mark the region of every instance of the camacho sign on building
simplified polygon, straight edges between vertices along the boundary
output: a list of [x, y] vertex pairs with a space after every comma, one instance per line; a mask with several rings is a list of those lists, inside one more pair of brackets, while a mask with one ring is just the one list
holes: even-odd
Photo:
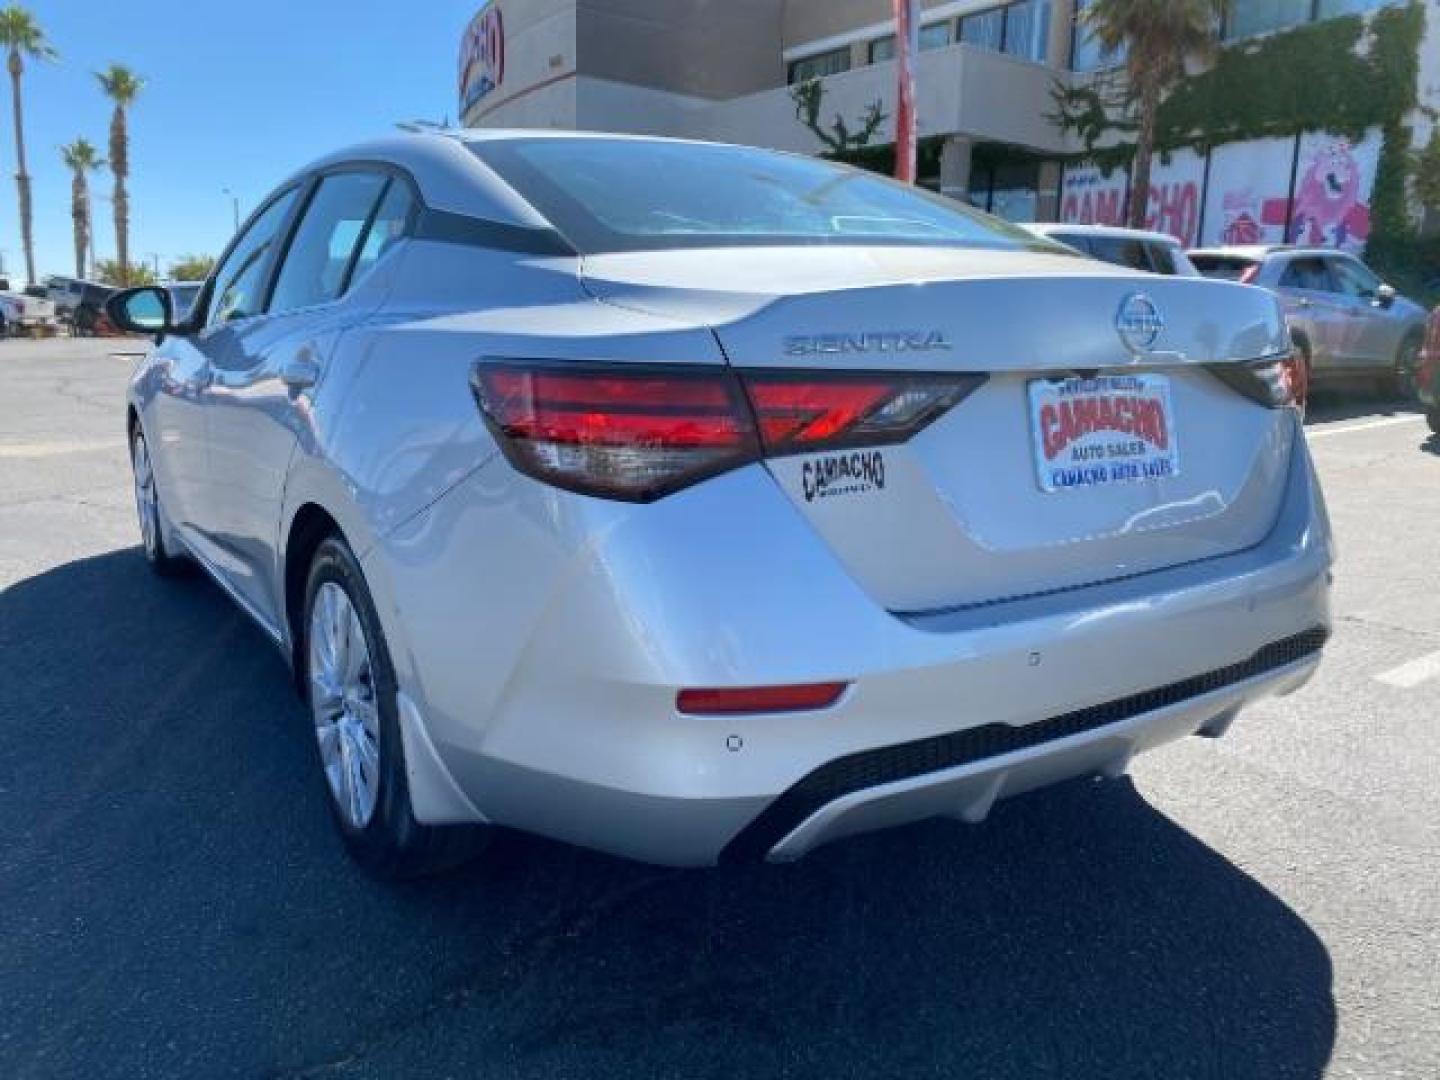
[[505, 66], [505, 39], [502, 13], [494, 0], [476, 14], [467, 28], [462, 40], [459, 58], [459, 95], [462, 116], [476, 103], [500, 86], [503, 81]]

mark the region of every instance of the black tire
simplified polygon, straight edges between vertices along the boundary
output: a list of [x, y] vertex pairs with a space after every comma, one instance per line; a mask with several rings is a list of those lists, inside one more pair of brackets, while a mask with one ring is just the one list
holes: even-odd
[[[137, 425], [131, 435], [131, 459], [134, 482], [137, 514], [141, 531], [141, 550], [150, 568], [160, 576], [170, 577], [186, 573], [192, 568], [186, 558], [169, 550], [166, 544], [162, 522], [163, 516], [158, 488], [155, 483], [146, 440], [143, 432]], [[149, 474], [148, 489], [142, 474], [142, 469]], [[147, 500], [150, 524], [147, 528]]]
[[312, 560], [305, 595], [301, 660], [305, 667], [305, 696], [315, 722], [317, 689], [311, 675], [310, 629], [317, 595], [328, 582], [340, 586], [358, 618], [369, 654], [373, 700], [378, 716], [378, 788], [369, 822], [357, 827], [345, 813], [326, 775], [318, 740], [315, 744], [316, 760], [333, 819], [350, 856], [367, 871], [380, 879], [395, 880], [418, 877], [452, 868], [475, 856], [488, 843], [490, 830], [479, 826], [427, 826], [417, 821], [412, 810], [396, 697], [397, 685], [387, 645], [361, 567], [343, 539], [333, 535], [322, 541]]

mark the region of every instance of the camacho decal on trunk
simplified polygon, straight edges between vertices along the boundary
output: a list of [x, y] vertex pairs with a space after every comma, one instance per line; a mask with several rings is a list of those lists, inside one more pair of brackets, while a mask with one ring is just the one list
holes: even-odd
[[885, 489], [885, 461], [882, 451], [856, 451], [822, 456], [805, 461], [802, 468], [802, 484], [804, 496], [807, 502], [843, 495], [858, 494]]

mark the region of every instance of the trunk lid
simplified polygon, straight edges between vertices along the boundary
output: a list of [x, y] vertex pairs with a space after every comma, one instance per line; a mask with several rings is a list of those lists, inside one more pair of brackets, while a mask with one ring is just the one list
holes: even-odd
[[1246, 399], [1217, 380], [1203, 365], [1273, 355], [1288, 348], [1288, 334], [1275, 298], [1262, 290], [1201, 279], [1163, 278], [1064, 255], [946, 249], [856, 248], [737, 249], [610, 255], [585, 260], [586, 287], [609, 302], [712, 327], [734, 367], [850, 371], [980, 372], [989, 376], [968, 398], [902, 445], [775, 458], [767, 465], [785, 493], [859, 583], [889, 610], [911, 612], [970, 605], [1088, 584], [1240, 551], [1261, 541], [1278, 516], [1294, 431], [1292, 417]]

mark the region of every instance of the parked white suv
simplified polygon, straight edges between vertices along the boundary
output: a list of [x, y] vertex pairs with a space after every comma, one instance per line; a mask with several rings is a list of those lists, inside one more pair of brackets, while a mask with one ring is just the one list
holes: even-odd
[[1085, 225], [1069, 223], [1026, 223], [1021, 226], [1038, 236], [1062, 243], [1086, 255], [1117, 265], [1156, 274], [1187, 277], [1199, 276], [1197, 269], [1191, 264], [1178, 240], [1165, 233], [1101, 225]]

